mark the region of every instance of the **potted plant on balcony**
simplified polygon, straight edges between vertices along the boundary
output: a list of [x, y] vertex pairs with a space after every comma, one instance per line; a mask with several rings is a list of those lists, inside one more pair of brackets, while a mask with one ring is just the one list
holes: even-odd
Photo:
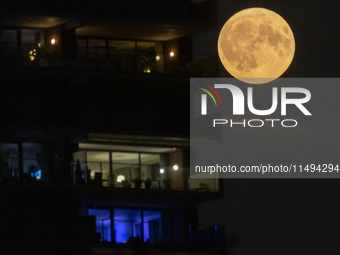
[[141, 189], [139, 188], [141, 188], [142, 180], [139, 178], [135, 178], [134, 180], [133, 178], [133, 182], [135, 186], [135, 188]]

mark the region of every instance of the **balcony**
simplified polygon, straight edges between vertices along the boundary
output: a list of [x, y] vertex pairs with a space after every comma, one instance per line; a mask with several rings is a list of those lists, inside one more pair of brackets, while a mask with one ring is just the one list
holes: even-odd
[[140, 164], [118, 163], [112, 164], [110, 169], [110, 163], [104, 162], [78, 161], [74, 161], [72, 164], [74, 185], [87, 185], [93, 187], [101, 187], [137, 190], [148, 190], [153, 191], [157, 190], [178, 191], [214, 192], [219, 192], [219, 183], [218, 179], [202, 179], [190, 178], [190, 172], [189, 168], [184, 168], [177, 165], [167, 166], [160, 166], [156, 164]]
[[14, 65], [46, 67], [56, 67], [80, 69], [91, 69], [108, 70], [120, 73], [164, 73], [164, 60], [169, 61], [176, 56], [165, 56], [165, 53], [146, 49], [135, 51], [137, 50], [131, 49], [121, 50], [107, 49], [101, 46], [94, 46], [89, 49], [80, 47], [78, 49], [54, 46], [23, 45], [19, 46], [15, 44], [0, 44], [0, 53], [1, 61], [9, 65]]
[[[223, 226], [213, 225], [200, 225], [194, 228], [189, 224], [186, 230], [186, 238], [179, 243], [172, 242], [172, 244], [166, 244], [161, 242], [157, 243], [143, 242], [136, 238], [131, 238], [127, 243], [113, 243], [113, 244], [102, 239], [109, 234], [109, 231], [104, 228], [97, 228], [97, 243], [93, 246], [91, 254], [121, 254], [124, 252], [129, 252], [133, 253], [137, 249], [141, 249], [148, 254], [166, 254], [170, 255], [174, 254], [178, 254], [179, 250], [183, 254], [221, 254], [225, 247], [224, 243], [225, 231]], [[174, 241], [175, 237], [170, 234], [167, 238]], [[105, 223], [99, 222], [99, 226]]]
[[15, 4], [3, 4], [2, 9], [2, 18], [0, 22], [0, 56], [2, 61], [11, 68], [20, 65], [29, 66], [69, 68], [89, 70], [97, 69], [120, 73], [173, 74], [188, 74], [191, 68], [186, 65], [192, 63], [192, 35], [216, 28], [216, 0], [199, 1], [189, 0], [169, 0], [161, 4], [156, 0], [151, 0], [146, 2], [135, 0], [127, 2], [121, 0], [112, 2], [102, 1], [79, 2], [60, 4], [61, 8], [35, 0], [31, 0], [23, 4], [19, 1]]
[[[218, 73], [218, 59], [210, 56], [195, 56], [196, 61], [192, 61], [192, 57], [189, 52], [179, 54], [178, 50], [169, 47], [163, 50], [162, 44], [155, 42], [138, 42], [132, 41], [102, 40], [85, 40], [81, 39], [77, 48], [54, 46], [49, 45], [47, 46], [32, 44], [21, 45], [5, 43], [0, 44], [0, 62], [4, 67], [15, 68], [21, 67], [28, 68], [45, 68], [62, 70], [63, 69], [85, 71], [108, 71], [113, 74], [125, 74], [166, 75], [189, 76], [199, 76], [203, 74], [206, 76], [216, 76]], [[90, 48], [87, 44], [92, 43]]]
[[[4, 224], [10, 222], [9, 227], [3, 230], [4, 241], [12, 241], [11, 249], [20, 247], [24, 250], [56, 249], [54, 247], [92, 249], [92, 254], [120, 254], [140, 248], [154, 254], [175, 254], [176, 251], [205, 254], [217, 254], [223, 248], [224, 240], [224, 228], [220, 226], [208, 225], [200, 225], [195, 222], [195, 218], [187, 218], [183, 213], [184, 208], [190, 209], [193, 197], [187, 196], [187, 201], [181, 201], [187, 194], [176, 193], [173, 206], [169, 206], [172, 202], [171, 196], [158, 196], [157, 192], [150, 196], [154, 206], [139, 203], [146, 194], [130, 193], [128, 197], [133, 200], [131, 205], [126, 204], [130, 201], [120, 193], [113, 198], [109, 197], [104, 201], [106, 192], [97, 196], [93, 203], [84, 203], [77, 186], [54, 185], [36, 182], [30, 184], [18, 183], [0, 183], [0, 198], [6, 206], [1, 212]], [[92, 190], [82, 193], [88, 202], [93, 195]], [[120, 206], [119, 199], [124, 200], [125, 206]], [[9, 231], [16, 235], [5, 235]], [[52, 242], [41, 242], [46, 238]], [[89, 190], [83, 186], [84, 190]], [[52, 254], [53, 250], [48, 253]]]

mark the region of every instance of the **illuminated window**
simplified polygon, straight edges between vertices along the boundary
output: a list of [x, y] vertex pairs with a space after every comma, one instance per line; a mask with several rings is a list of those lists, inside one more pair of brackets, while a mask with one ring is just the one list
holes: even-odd
[[160, 155], [158, 154], [150, 154], [142, 153], [140, 154], [141, 164], [141, 175], [143, 180], [149, 180], [153, 182], [156, 182], [160, 172]]
[[93, 180], [95, 180], [95, 176], [100, 174], [101, 175], [102, 183], [103, 186], [108, 186], [109, 184], [110, 175], [109, 156], [109, 152], [95, 151], [87, 151], [86, 153], [87, 165], [87, 175], [88, 173], [87, 179], [88, 181]]
[[[141, 217], [142, 211], [140, 210], [132, 210], [114, 209], [114, 225], [116, 236], [116, 243], [125, 243], [134, 238], [142, 239], [142, 230], [143, 232], [143, 241], [148, 242], [151, 244], [158, 244], [160, 241], [160, 231], [161, 213], [158, 211], [143, 211], [143, 222]], [[143, 223], [143, 229], [142, 226], [142, 221]]]
[[[23, 163], [20, 171], [19, 166], [19, 149], [18, 144], [0, 143], [0, 180], [2, 178], [6, 179], [15, 177], [19, 178], [33, 178], [37, 180], [44, 180], [49, 167], [48, 160], [49, 152], [47, 144], [29, 143], [22, 143], [22, 147], [23, 153], [21, 158]], [[19, 174], [21, 170], [23, 171], [24, 175]]]
[[137, 238], [141, 238], [141, 211], [139, 210], [127, 210], [117, 209], [115, 210], [114, 211], [114, 225], [116, 236], [116, 243], [125, 243], [129, 240], [134, 237]]
[[100, 234], [100, 241], [104, 241], [111, 242], [111, 230], [110, 211], [108, 210], [103, 210], [93, 209], [89, 209], [88, 211], [88, 215], [91, 215], [96, 217], [96, 232]]
[[6, 179], [14, 177], [19, 177], [19, 171], [18, 150], [18, 144], [2, 143], [0, 143], [0, 167], [1, 165], [0, 172], [1, 178]]
[[125, 181], [125, 176], [123, 175], [118, 175], [117, 178], [117, 182], [120, 182]]
[[113, 172], [114, 176], [124, 176], [125, 178], [124, 182], [119, 182], [119, 178], [116, 178], [115, 182], [115, 186], [120, 187], [125, 185], [130, 186], [131, 183], [132, 185], [133, 180], [136, 179], [140, 178], [139, 171], [140, 171], [139, 164], [139, 154], [137, 153], [119, 152], [112, 152]]
[[49, 165], [48, 164], [48, 159], [49, 155], [47, 146], [46, 144], [30, 143], [24, 143], [22, 144], [23, 150], [23, 172], [28, 174], [32, 177], [38, 180], [40, 180], [44, 178], [46, 178], [46, 173]]
[[145, 211], [143, 212], [144, 218], [144, 240], [145, 242], [149, 242], [151, 244], [156, 244], [160, 243], [160, 227], [161, 217], [161, 213], [157, 211]]

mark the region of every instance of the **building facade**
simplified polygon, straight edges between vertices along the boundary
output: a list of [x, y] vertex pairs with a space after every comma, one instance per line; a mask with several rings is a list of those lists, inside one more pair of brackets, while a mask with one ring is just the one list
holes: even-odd
[[55, 4], [32, 0], [24, 3], [17, 1], [2, 4], [0, 24], [0, 46], [2, 86], [2, 94], [0, 102], [1, 125], [0, 148], [2, 198], [7, 209], [2, 211], [2, 233], [7, 236], [7, 254], [33, 253], [50, 254], [61, 252], [70, 252], [74, 254], [118, 254], [129, 249], [138, 254], [157, 254], [160, 250], [175, 251], [208, 251], [213, 254], [221, 253], [223, 246], [223, 226], [200, 226], [197, 217], [197, 208], [202, 201], [219, 198], [223, 195], [220, 181], [213, 179], [207, 180], [189, 178], [189, 78], [192, 73], [201, 73], [212, 60], [202, 58], [197, 64], [192, 55], [192, 35], [214, 28], [215, 1], [119, 1], [74, 1]]

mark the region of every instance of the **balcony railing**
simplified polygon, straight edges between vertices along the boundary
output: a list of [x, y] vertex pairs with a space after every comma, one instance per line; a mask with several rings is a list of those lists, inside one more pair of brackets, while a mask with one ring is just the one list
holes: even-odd
[[[110, 220], [96, 220], [96, 224], [97, 234], [95, 242], [96, 246], [95, 250], [99, 251], [99, 250], [113, 253], [113, 250], [117, 252], [120, 250], [129, 249], [138, 247], [144, 250], [155, 251], [166, 251], [168, 252], [181, 250], [182, 251], [199, 251], [206, 255], [209, 250], [209, 254], [217, 254], [225, 248], [225, 230], [223, 225], [199, 225], [194, 227], [190, 224], [186, 227], [181, 224], [171, 223], [171, 224], [177, 231], [177, 233], [173, 231], [166, 233], [157, 232], [151, 236], [154, 238], [142, 241], [136, 232], [136, 236], [130, 236], [126, 242], [122, 243], [117, 240], [117, 233], [115, 228], [115, 234], [111, 234], [110, 224], [112, 224]], [[136, 222], [125, 221], [124, 224], [133, 226]], [[181, 240], [179, 240], [178, 236], [182, 236]], [[147, 226], [147, 222], [143, 225]]]
[[[218, 61], [217, 57], [211, 56], [193, 56], [197, 60], [193, 61], [188, 57], [188, 61], [180, 64], [178, 55], [171, 56], [169, 53], [162, 52], [158, 52], [154, 50], [120, 50], [111, 48], [101, 47], [86, 48], [82, 47], [75, 48], [55, 46], [46, 46], [7, 44], [0, 44], [0, 63], [10, 66], [16, 66], [20, 65], [27, 66], [66, 68], [100, 70], [105, 70], [115, 73], [165, 74], [171, 74], [191, 76], [196, 76], [214, 77], [218, 76]], [[181, 58], [187, 58], [182, 56]]]
[[171, 57], [166, 55], [162, 52], [157, 52], [154, 50], [118, 50], [113, 48], [99, 47], [88, 48], [80, 47], [76, 48], [55, 46], [20, 45], [14, 44], [0, 44], [0, 59], [8, 64], [15, 63], [26, 65], [46, 67], [49, 66], [59, 67], [88, 68], [106, 69], [122, 73], [164, 73], [164, 61], [171, 59]]
[[205, 179], [190, 178], [190, 172], [189, 168], [178, 167], [176, 171], [173, 166], [162, 166], [142, 164], [113, 163], [110, 167], [110, 163], [102, 162], [80, 161], [72, 161], [73, 179], [74, 184], [85, 184], [95, 186], [121, 188], [137, 189], [166, 190], [182, 190], [208, 192], [219, 192], [219, 182], [217, 178]]

